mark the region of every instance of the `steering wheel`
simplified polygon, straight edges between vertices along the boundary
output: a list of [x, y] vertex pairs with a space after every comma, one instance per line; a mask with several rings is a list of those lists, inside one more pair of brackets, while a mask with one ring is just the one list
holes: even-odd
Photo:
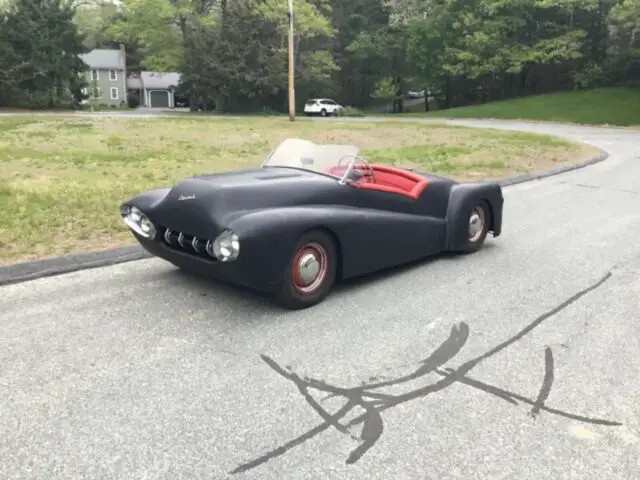
[[364, 178], [371, 183], [375, 183], [375, 178], [373, 169], [366, 160], [358, 156], [346, 155], [338, 159], [338, 167], [342, 166], [342, 161], [345, 159], [351, 159], [345, 170], [349, 172], [345, 180], [357, 181]]

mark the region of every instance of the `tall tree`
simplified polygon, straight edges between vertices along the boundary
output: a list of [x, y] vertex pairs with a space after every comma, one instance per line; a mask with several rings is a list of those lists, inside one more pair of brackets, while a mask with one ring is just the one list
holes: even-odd
[[633, 83], [638, 84], [640, 80], [640, 0], [622, 0], [609, 10], [608, 15], [610, 37], [609, 54], [605, 62], [606, 74], [611, 81], [618, 83]]
[[114, 42], [113, 35], [110, 34], [109, 29], [112, 23], [118, 18], [119, 10], [118, 5], [111, 0], [93, 0], [89, 1], [84, 1], [78, 5], [74, 19], [80, 31], [84, 37], [84, 44], [87, 49], [104, 48]]
[[215, 21], [217, 13], [228, 0], [121, 0], [122, 15], [118, 17], [110, 27], [109, 32], [115, 40], [127, 43], [134, 43], [140, 46], [144, 54], [143, 64], [146, 69], [156, 71], [180, 71], [183, 67], [189, 24], [201, 21], [207, 23], [206, 18], [210, 17], [210, 21]]
[[[215, 104], [218, 111], [244, 111], [263, 107], [283, 109], [286, 104], [287, 74], [287, 6], [285, 2], [273, 0], [246, 0], [242, 2], [223, 3], [214, 22], [210, 16], [204, 20], [193, 17], [187, 24], [182, 88], [191, 92], [200, 104]], [[333, 34], [330, 22], [325, 13], [330, 7], [322, 0], [298, 0], [296, 4], [294, 19], [296, 34], [296, 82], [297, 100], [304, 102], [304, 98], [300, 94], [319, 92], [331, 85], [331, 73], [337, 68], [327, 47], [327, 42]]]
[[0, 101], [5, 105], [39, 108], [48, 108], [65, 105], [69, 106], [81, 97], [81, 90], [85, 85], [80, 75], [87, 67], [78, 56], [86, 51], [82, 43], [83, 39], [73, 20], [75, 12], [73, 5], [62, 0], [14, 0], [2, 16], [0, 27], [0, 65], [4, 65], [0, 72]]

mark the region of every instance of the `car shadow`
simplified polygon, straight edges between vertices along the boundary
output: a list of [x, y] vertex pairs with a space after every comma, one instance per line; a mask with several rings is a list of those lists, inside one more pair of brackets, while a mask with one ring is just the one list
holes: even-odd
[[[224, 310], [232, 310], [237, 313], [254, 313], [259, 310], [262, 315], [281, 315], [296, 312], [281, 307], [271, 295], [235, 285], [189, 273], [175, 267], [167, 270], [155, 278], [159, 280], [166, 279], [179, 295], [182, 291], [185, 295], [194, 294], [208, 298], [215, 306]], [[324, 302], [330, 302], [333, 295], [340, 296], [354, 293], [359, 290], [367, 288], [375, 284], [420, 268], [424, 268], [437, 262], [464, 262], [469, 260], [469, 255], [448, 252], [434, 256], [360, 276], [336, 282], [329, 296], [315, 307], [321, 306]], [[499, 247], [493, 243], [486, 243], [480, 251], [472, 255], [480, 255]]]
[[159, 274], [156, 278], [160, 280], [166, 280], [174, 290], [172, 294], [197, 295], [221, 310], [234, 311], [235, 314], [252, 313], [259, 311], [263, 314], [281, 314], [286, 311], [274, 302], [270, 295], [244, 287], [226, 283], [182, 270], [171, 265], [169, 269]]
[[389, 279], [394, 276], [399, 276], [412, 271], [422, 268], [440, 261], [444, 261], [454, 259], [455, 254], [448, 254], [448, 253], [415, 261], [405, 264], [391, 267], [374, 272], [365, 275], [349, 278], [341, 281], [334, 286], [334, 291], [342, 293], [350, 292], [358, 289], [365, 288], [379, 282]]
[[497, 249], [497, 245], [493, 243], [486, 243], [480, 251], [474, 254], [464, 254], [448, 252], [426, 258], [401, 265], [377, 271], [373, 273], [344, 280], [336, 284], [334, 288], [335, 292], [345, 293], [354, 290], [367, 287], [378, 282], [386, 280], [394, 276], [398, 276], [430, 265], [439, 262], [463, 262], [468, 261], [470, 256], [480, 255], [489, 251]]

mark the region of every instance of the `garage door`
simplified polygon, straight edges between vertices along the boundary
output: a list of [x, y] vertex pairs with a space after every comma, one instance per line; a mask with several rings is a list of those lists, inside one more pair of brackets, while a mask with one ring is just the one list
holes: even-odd
[[167, 91], [150, 91], [150, 99], [151, 107], [158, 108], [165, 108], [169, 107], [168, 99], [168, 95]]

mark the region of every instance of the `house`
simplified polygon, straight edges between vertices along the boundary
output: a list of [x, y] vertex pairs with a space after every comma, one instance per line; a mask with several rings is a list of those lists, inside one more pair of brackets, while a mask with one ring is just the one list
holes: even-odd
[[95, 49], [86, 54], [80, 55], [80, 58], [87, 64], [89, 68], [85, 73], [85, 77], [89, 85], [85, 92], [93, 96], [96, 103], [102, 103], [112, 106], [126, 106], [128, 102], [127, 97], [127, 86], [126, 53], [124, 45], [120, 45], [120, 49]]
[[142, 71], [139, 76], [132, 76], [127, 79], [127, 88], [130, 90], [137, 90], [140, 94], [140, 106], [152, 108], [175, 108], [175, 90], [179, 84], [181, 75], [176, 72], [158, 72]]

